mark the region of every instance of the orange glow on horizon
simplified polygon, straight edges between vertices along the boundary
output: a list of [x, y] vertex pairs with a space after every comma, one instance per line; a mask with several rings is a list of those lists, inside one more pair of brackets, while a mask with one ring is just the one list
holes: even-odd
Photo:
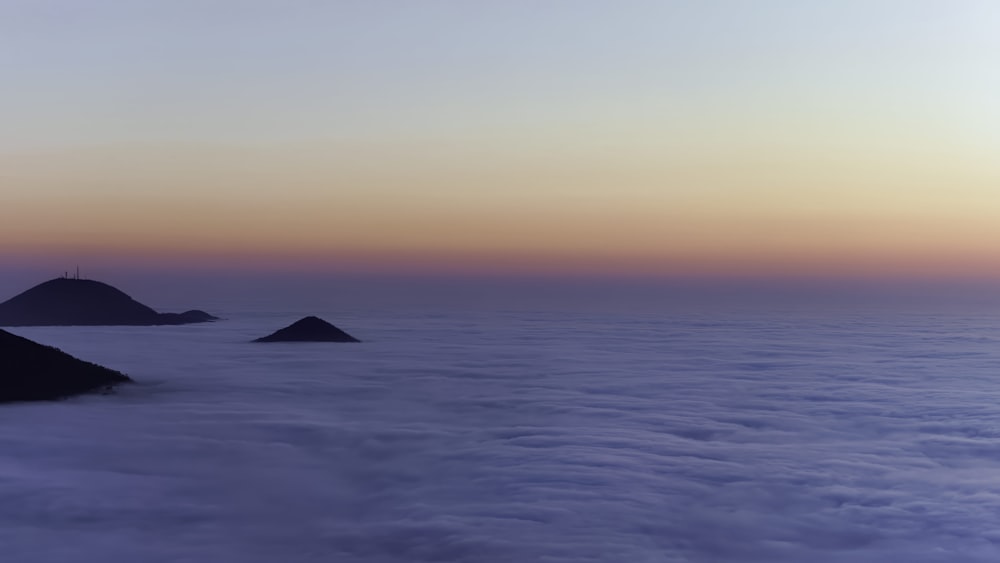
[[320, 144], [284, 148], [230, 149], [215, 147], [106, 148], [1, 158], [0, 162], [22, 188], [7, 195], [0, 211], [0, 256], [86, 256], [110, 260], [325, 269], [665, 275], [887, 275], [1000, 277], [1000, 221], [995, 220], [994, 192], [1000, 169], [976, 156], [941, 153], [935, 158], [916, 158], [910, 150], [843, 149], [836, 157], [784, 144], [771, 148], [731, 147], [727, 150], [693, 147], [660, 161], [630, 152], [612, 158], [594, 146], [548, 159], [491, 144], [484, 155], [443, 142], [438, 148], [405, 144], [354, 147], [351, 159], [337, 158], [346, 148]]
[[640, 277], [710, 276], [715, 277], [821, 277], [825, 278], [882, 277], [902, 277], [1000, 279], [1000, 258], [985, 262], [978, 253], [945, 253], [930, 255], [922, 251], [901, 252], [892, 248], [817, 253], [812, 249], [746, 252], [736, 250], [709, 252], [678, 251], [654, 254], [570, 252], [540, 249], [525, 251], [494, 249], [456, 249], [431, 251], [424, 249], [289, 249], [204, 245], [198, 248], [178, 248], [169, 244], [136, 243], [128, 245], [73, 245], [21, 247], [17, 249], [0, 246], [0, 254], [14, 260], [48, 261], [56, 264], [83, 262], [111, 263], [124, 266], [208, 269], [315, 271], [375, 273], [522, 275], [566, 275]]

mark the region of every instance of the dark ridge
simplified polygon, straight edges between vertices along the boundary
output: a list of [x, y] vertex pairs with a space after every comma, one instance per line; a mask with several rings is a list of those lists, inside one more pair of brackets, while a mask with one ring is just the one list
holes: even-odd
[[162, 314], [136, 301], [123, 292], [109, 285], [90, 279], [58, 278], [40, 284], [0, 304], [0, 326], [65, 326], [88, 325], [175, 325], [211, 321], [217, 318], [201, 311], [190, 311], [179, 314], [170, 313]]
[[85, 393], [106, 390], [117, 384], [131, 382], [130, 378], [119, 372], [88, 362], [80, 360], [53, 347], [43, 345], [0, 329], [0, 403], [21, 401], [52, 400]]
[[326, 321], [314, 316], [308, 316], [267, 336], [256, 339], [252, 342], [360, 342], [360, 341]]
[[185, 324], [207, 322], [218, 320], [219, 318], [200, 310], [190, 310], [180, 314], [174, 313], [160, 313], [161, 321], [168, 321], [175, 320], [178, 322], [162, 322], [158, 324]]

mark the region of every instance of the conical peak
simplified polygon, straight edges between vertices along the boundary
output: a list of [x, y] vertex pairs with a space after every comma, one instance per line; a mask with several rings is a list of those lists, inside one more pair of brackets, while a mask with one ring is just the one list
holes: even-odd
[[327, 321], [315, 316], [307, 316], [265, 337], [256, 339], [255, 342], [359, 342], [359, 340], [348, 334]]
[[330, 323], [316, 316], [307, 316], [297, 321], [289, 326], [306, 327], [313, 327], [317, 328], [324, 327], [335, 327]]

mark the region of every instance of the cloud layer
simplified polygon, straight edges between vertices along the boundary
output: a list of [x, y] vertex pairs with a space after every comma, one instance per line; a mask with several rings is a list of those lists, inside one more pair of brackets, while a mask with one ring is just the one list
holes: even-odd
[[245, 342], [293, 319], [289, 315], [237, 314], [216, 325], [153, 328], [23, 329], [17, 333], [128, 373], [141, 383], [112, 396], [0, 408], [0, 540], [6, 559], [25, 563], [75, 560], [289, 562], [542, 561], [987, 562], [1000, 558], [1000, 425], [1000, 330], [995, 319], [937, 315], [694, 315], [667, 318], [540, 314], [326, 315], [366, 342], [362, 345], [252, 345]]

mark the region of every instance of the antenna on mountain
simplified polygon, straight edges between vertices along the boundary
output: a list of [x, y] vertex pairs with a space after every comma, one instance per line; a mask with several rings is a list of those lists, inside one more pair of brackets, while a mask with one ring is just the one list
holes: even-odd
[[80, 279], [79, 266], [77, 266], [76, 269], [75, 279], [78, 280]]

